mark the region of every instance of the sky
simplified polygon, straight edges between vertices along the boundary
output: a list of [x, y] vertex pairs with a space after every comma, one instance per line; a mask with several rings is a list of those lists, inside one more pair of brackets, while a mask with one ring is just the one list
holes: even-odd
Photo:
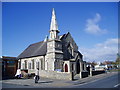
[[81, 2], [73, 3], [67, 2], [37, 2], [3, 2], [2, 11], [2, 55], [5, 56], [11, 56], [16, 57], [31, 44], [34, 43], [44, 40], [47, 34], [49, 36], [50, 23], [51, 19], [52, 12], [52, 8], [54, 8], [56, 12], [57, 21], [58, 25], [58, 29], [60, 30], [60, 34], [58, 35], [61, 35], [65, 33], [70, 32], [75, 41], [79, 48], [79, 51], [83, 54], [84, 60], [89, 61], [105, 61], [103, 60], [115, 61], [117, 56], [116, 55], [118, 51], [118, 3], [116, 2]]

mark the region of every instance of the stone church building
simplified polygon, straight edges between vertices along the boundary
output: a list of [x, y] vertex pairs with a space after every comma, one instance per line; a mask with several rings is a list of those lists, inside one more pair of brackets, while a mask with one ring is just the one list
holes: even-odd
[[80, 73], [81, 72], [86, 71], [86, 63], [87, 62], [83, 61], [83, 55], [78, 51], [78, 47], [71, 35], [69, 31], [68, 33], [62, 35], [58, 35], [60, 32], [58, 28], [55, 12], [55, 11], [53, 8], [51, 22], [49, 33], [50, 34], [49, 37], [46, 37], [45, 40], [30, 45], [17, 57], [19, 58], [18, 63], [18, 68], [22, 70], [27, 70], [29, 74], [30, 73], [35, 73], [37, 67], [40, 71], [40, 76], [43, 77], [47, 77], [61, 79], [70, 79], [72, 72], [72, 76], [76, 76], [75, 75]]

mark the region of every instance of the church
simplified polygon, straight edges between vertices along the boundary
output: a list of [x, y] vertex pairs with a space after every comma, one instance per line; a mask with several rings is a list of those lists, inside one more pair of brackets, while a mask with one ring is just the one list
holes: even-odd
[[86, 71], [86, 63], [87, 62], [83, 61], [83, 55], [78, 51], [78, 47], [70, 33], [71, 32], [66, 33], [62, 35], [59, 35], [60, 31], [58, 28], [57, 19], [56, 21], [56, 16], [54, 8], [53, 8], [52, 12], [51, 25], [50, 23], [49, 37], [47, 37], [42, 41], [30, 45], [17, 57], [19, 58], [18, 63], [18, 68], [22, 70], [27, 70], [28, 73], [35, 73], [36, 69], [39, 68], [40, 72], [40, 76], [43, 77], [53, 78], [60, 79], [70, 79], [72, 74], [73, 77], [74, 76], [77, 74], [78, 74], [81, 72]]

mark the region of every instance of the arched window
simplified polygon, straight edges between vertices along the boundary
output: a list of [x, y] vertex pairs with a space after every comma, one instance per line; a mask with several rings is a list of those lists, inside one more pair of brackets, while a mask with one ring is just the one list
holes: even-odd
[[34, 58], [32, 61], [32, 69], [34, 69]]
[[25, 69], [27, 69], [27, 60], [23, 61], [25, 62]]
[[44, 63], [43, 59], [39, 60], [41, 61], [41, 70], [44, 70]]
[[28, 65], [28, 69], [32, 69], [31, 66], [31, 62], [29, 62]]
[[25, 63], [23, 61], [22, 65], [22, 69], [25, 69]]
[[36, 65], [36, 69], [39, 68], [39, 62], [37, 60]]

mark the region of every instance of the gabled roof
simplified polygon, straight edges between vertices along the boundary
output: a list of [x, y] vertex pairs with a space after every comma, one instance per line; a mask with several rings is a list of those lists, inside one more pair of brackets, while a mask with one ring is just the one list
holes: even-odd
[[60, 36], [60, 40], [62, 40], [62, 39], [67, 37], [67, 35], [71, 33], [68, 32], [67, 33]]
[[18, 57], [19, 58], [24, 58], [36, 56], [42, 56], [46, 54], [47, 50], [47, 42], [43, 41], [37, 43], [35, 43], [28, 46]]

